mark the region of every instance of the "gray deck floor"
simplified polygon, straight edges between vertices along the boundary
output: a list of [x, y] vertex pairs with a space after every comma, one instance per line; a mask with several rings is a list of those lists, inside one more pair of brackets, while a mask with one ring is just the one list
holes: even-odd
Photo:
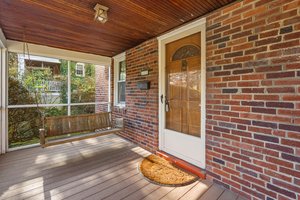
[[239, 199], [239, 196], [208, 181], [198, 181], [190, 185], [182, 187], [163, 187], [148, 182], [138, 173], [137, 166], [144, 156], [151, 154], [137, 146], [130, 143], [116, 135], [108, 135], [100, 137], [51, 147], [43, 149], [39, 147], [11, 152], [0, 156], [0, 199], [70, 199], [74, 200], [79, 199], [109, 199], [113, 200], [122, 199], [132, 200], [139, 199], [184, 199], [191, 200], [195, 199], [216, 200], [232, 200]]

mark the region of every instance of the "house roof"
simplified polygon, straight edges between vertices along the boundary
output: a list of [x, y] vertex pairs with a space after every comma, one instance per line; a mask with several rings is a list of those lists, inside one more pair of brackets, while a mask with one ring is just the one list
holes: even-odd
[[[161, 1], [147, 0], [126, 0], [122, 1], [116, 0], [63, 0], [43, 1], [23, 0], [25, 1], [9, 0], [0, 0], [0, 25], [7, 39], [22, 41], [70, 50], [106, 56], [114, 56], [149, 39], [161, 34], [196, 18], [228, 4], [236, 0], [165, 0]], [[94, 7], [97, 2], [109, 8], [108, 15], [108, 21], [104, 24], [94, 21]]]
[[[24, 59], [34, 61], [38, 61], [52, 63], [61, 63], [60, 60], [55, 58], [51, 58], [39, 56], [29, 55], [31, 56], [26, 55], [25, 54]], [[23, 55], [21, 54], [20, 54], [21, 56]]]

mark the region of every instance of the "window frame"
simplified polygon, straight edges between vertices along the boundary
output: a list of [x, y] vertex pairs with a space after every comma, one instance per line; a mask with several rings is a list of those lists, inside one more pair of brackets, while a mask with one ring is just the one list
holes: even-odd
[[[75, 68], [75, 75], [78, 77], [85, 77], [85, 65], [86, 64], [77, 62]], [[79, 74], [76, 72], [81, 71], [82, 71], [82, 74]], [[83, 68], [82, 69], [78, 69], [79, 66]]]
[[[124, 51], [123, 53], [122, 53], [118, 55], [113, 57], [114, 61], [114, 106], [121, 107], [121, 108], [126, 106], [126, 96], [124, 102], [122, 101], [120, 102], [118, 97], [119, 91], [119, 86], [118, 88], [119, 83], [124, 82], [125, 82], [125, 86], [126, 84], [126, 78], [125, 76], [125, 80], [120, 80], [120, 63], [124, 61], [125, 61], [125, 66], [126, 64], [126, 55]], [[127, 65], [125, 71], [126, 74], [127, 69]], [[126, 86], [125, 87], [125, 95], [126, 93]]]

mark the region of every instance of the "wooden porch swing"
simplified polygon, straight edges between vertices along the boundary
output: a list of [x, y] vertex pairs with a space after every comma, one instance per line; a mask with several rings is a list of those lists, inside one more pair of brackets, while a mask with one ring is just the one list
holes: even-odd
[[[116, 118], [114, 122], [112, 121], [111, 112], [101, 112], [103, 113], [88, 114], [72, 116], [45, 117], [44, 122], [44, 127], [39, 130], [40, 134], [40, 143], [43, 148], [50, 146], [81, 140], [87, 139], [118, 132], [123, 130], [124, 128], [123, 118]], [[47, 139], [50, 137], [54, 138], [58, 136], [67, 136], [62, 138], [56, 139]], [[81, 133], [78, 135], [72, 136], [68, 136], [68, 134], [73, 134], [76, 133]]]

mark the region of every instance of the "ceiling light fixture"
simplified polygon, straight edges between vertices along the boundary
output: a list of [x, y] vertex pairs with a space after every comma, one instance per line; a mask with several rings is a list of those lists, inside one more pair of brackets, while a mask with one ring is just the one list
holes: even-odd
[[98, 4], [96, 4], [94, 8], [95, 12], [96, 10], [95, 14], [95, 18], [94, 18], [95, 20], [100, 22], [104, 24], [108, 19], [107, 12], [109, 8], [106, 7], [102, 5]]

